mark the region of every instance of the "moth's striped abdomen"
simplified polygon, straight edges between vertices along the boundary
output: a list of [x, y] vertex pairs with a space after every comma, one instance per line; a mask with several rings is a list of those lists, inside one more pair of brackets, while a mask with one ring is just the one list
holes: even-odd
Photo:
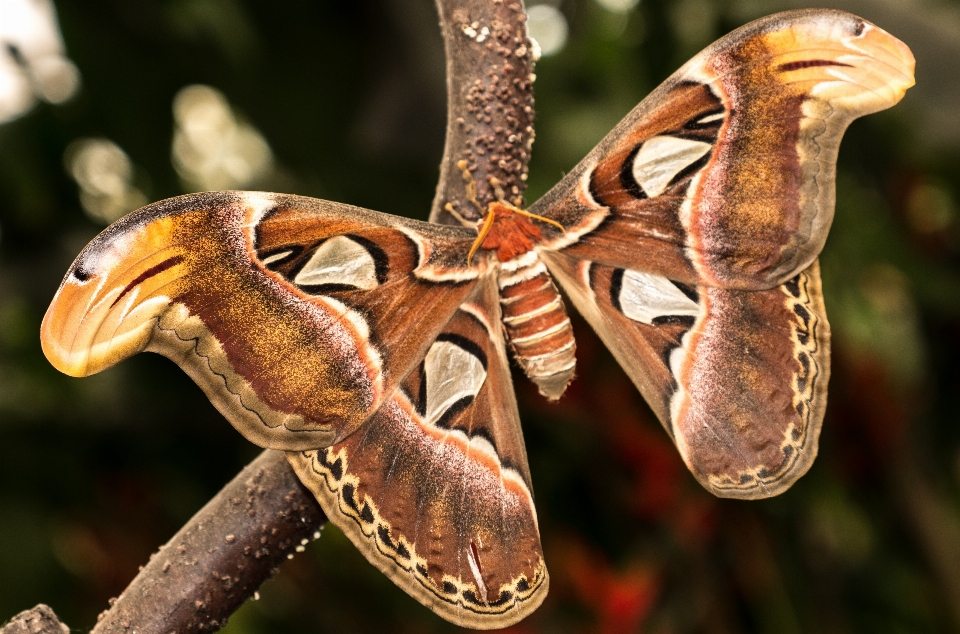
[[575, 342], [570, 322], [561, 297], [545, 266], [534, 251], [529, 251], [503, 264], [499, 274], [500, 299], [507, 338], [518, 362], [528, 377], [537, 384], [542, 394], [551, 399], [558, 399], [574, 375], [575, 367]]

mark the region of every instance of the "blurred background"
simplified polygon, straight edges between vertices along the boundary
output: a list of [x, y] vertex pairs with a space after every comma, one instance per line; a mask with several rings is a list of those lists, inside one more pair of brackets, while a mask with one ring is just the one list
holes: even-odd
[[[145, 202], [205, 189], [254, 188], [316, 196], [425, 220], [434, 192], [445, 124], [444, 61], [432, 0], [0, 0], [0, 493], [0, 620], [45, 601], [73, 628], [88, 629], [154, 550], [259, 452], [230, 427], [178, 367], [156, 355], [140, 355], [94, 378], [68, 379], [47, 365], [37, 339], [42, 314], [74, 256], [107, 224]], [[643, 400], [582, 321], [577, 322], [579, 376], [559, 405], [549, 405], [522, 379], [517, 382], [552, 588], [544, 607], [511, 631], [533, 632], [960, 632], [960, 375], [960, 2], [953, 0], [836, 0], [831, 6], [856, 12], [905, 40], [917, 56], [917, 85], [897, 108], [853, 123], [840, 150], [837, 218], [822, 258], [826, 304], [834, 334], [833, 372], [818, 461], [797, 486], [777, 499], [749, 503], [715, 499], [696, 484]], [[529, 4], [531, 29], [545, 55], [537, 66], [537, 130], [527, 202], [532, 202], [562, 176], [639, 100], [694, 53], [720, 35], [766, 13], [804, 6], [793, 0], [561, 0]], [[306, 632], [448, 632], [454, 629], [401, 592], [363, 559], [332, 525], [306, 552], [287, 564], [226, 626], [231, 634]]]

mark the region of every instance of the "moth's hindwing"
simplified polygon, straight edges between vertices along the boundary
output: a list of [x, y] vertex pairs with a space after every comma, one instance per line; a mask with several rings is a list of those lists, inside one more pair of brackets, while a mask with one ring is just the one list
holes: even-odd
[[906, 46], [883, 30], [855, 16], [830, 9], [782, 13], [748, 24], [711, 45], [667, 80], [622, 121], [569, 175], [532, 207], [530, 211], [562, 223], [567, 233], [545, 226], [548, 237], [539, 248], [563, 250], [578, 258], [621, 268], [647, 271], [689, 284], [757, 290], [779, 286], [810, 265], [822, 249], [833, 216], [835, 165], [840, 138], [852, 119], [895, 105], [913, 83], [914, 58]]
[[541, 603], [547, 592], [548, 579], [542, 556], [529, 473], [500, 325], [495, 282], [491, 276], [434, 340], [419, 365], [404, 382], [400, 391], [354, 434], [327, 449], [288, 454], [301, 480], [313, 491], [329, 516], [373, 563], [410, 594], [448, 620], [465, 626], [484, 629], [504, 627], [522, 619]]
[[467, 229], [430, 225], [315, 199], [274, 194], [226, 192], [185, 196], [147, 206], [108, 228], [83, 251], [67, 275], [44, 320], [41, 339], [48, 359], [63, 372], [79, 376], [92, 374], [144, 349], [162, 353], [181, 365], [197, 382], [220, 410], [249, 440], [266, 447], [294, 450], [323, 447], [347, 436], [380, 407], [423, 355], [431, 341], [471, 292], [486, 263], [482, 257], [469, 269], [464, 258], [473, 236]]
[[545, 259], [566, 292], [630, 376], [667, 429], [691, 471], [705, 487], [720, 497], [759, 498], [780, 494], [809, 469], [817, 452], [817, 442], [826, 404], [830, 334], [823, 303], [817, 262], [784, 284], [767, 291], [742, 291], [690, 286], [652, 274], [576, 260], [553, 253]]

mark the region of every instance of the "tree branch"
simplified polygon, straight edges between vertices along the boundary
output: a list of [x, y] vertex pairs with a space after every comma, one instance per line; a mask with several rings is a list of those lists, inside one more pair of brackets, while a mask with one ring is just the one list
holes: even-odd
[[21, 612], [12, 618], [9, 623], [0, 628], [0, 634], [69, 634], [69, 628], [61, 622], [51, 608], [43, 603], [31, 609]]
[[283, 452], [266, 450], [210, 501], [165, 545], [150, 560], [110, 609], [101, 614], [92, 634], [166, 634], [216, 631], [267, 580], [281, 563], [317, 534], [326, 519], [312, 494], [300, 484], [289, 465]]
[[466, 160], [477, 186], [477, 198], [483, 206], [496, 199], [488, 178], [495, 177], [500, 181], [507, 196], [515, 204], [522, 207], [531, 148], [534, 138], [533, 45], [527, 36], [525, 11], [521, 0], [437, 0], [447, 61], [448, 117], [445, 148], [440, 170], [440, 177], [430, 216], [432, 222], [455, 224], [457, 220], [443, 209], [449, 202], [465, 218], [477, 221], [481, 216], [480, 211], [468, 203], [465, 184], [458, 162]]

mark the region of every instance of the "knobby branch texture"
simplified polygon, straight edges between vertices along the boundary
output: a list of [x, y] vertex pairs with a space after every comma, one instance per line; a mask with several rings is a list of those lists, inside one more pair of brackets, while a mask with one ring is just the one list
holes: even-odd
[[31, 609], [22, 612], [13, 617], [7, 624], [0, 629], [0, 634], [69, 634], [69, 628], [61, 622], [50, 607], [43, 603]]
[[326, 518], [310, 492], [302, 486], [290, 467], [283, 452], [267, 449], [226, 486], [154, 555], [124, 592], [98, 620], [93, 634], [160, 634], [216, 631], [286, 559], [316, 537]]
[[[155, 554], [122, 594], [100, 616], [92, 634], [185, 634], [216, 631], [269, 578], [281, 563], [317, 535], [326, 518], [315, 499], [299, 482], [282, 452], [267, 450], [244, 469]], [[477, 186], [477, 199], [483, 206], [497, 199], [490, 178], [495, 178], [511, 203], [522, 207], [529, 159], [533, 139], [533, 43], [527, 38], [526, 15], [522, 2], [515, 0], [437, 0], [447, 62], [448, 124], [439, 182], [430, 217], [434, 222], [452, 222], [452, 215], [441, 213], [448, 203], [467, 219], [478, 220], [482, 213], [469, 200], [461, 166], [465, 164]], [[67, 629], [47, 606], [41, 605], [14, 618], [0, 634], [61, 634]]]
[[430, 216], [432, 222], [456, 223], [452, 215], [442, 213], [445, 205], [450, 204], [465, 218], [477, 221], [482, 215], [467, 199], [465, 181], [458, 163], [465, 161], [477, 185], [477, 198], [483, 206], [497, 199], [489, 178], [497, 178], [510, 202], [522, 207], [531, 148], [534, 140], [534, 112], [533, 85], [534, 46], [527, 36], [526, 12], [520, 0], [437, 0], [447, 62], [448, 117], [445, 146], [438, 185]]

